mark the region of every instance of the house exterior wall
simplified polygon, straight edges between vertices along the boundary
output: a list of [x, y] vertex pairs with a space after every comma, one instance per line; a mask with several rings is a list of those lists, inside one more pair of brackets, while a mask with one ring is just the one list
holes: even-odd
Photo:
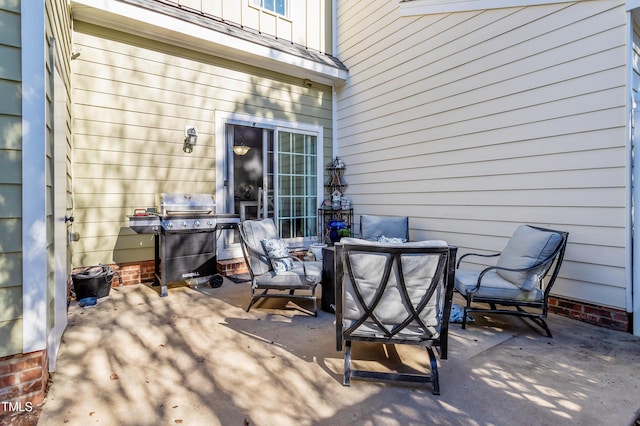
[[[214, 115], [216, 110], [255, 115], [280, 120], [297, 121], [324, 127], [324, 143], [327, 160], [331, 155], [331, 87], [318, 84], [306, 88], [299, 79], [197, 52], [122, 33], [79, 21], [74, 21], [74, 44], [82, 53], [74, 62], [74, 144], [73, 163], [75, 214], [74, 230], [82, 236], [74, 248], [73, 266], [133, 262], [153, 259], [153, 239], [148, 235], [136, 235], [128, 226], [128, 216], [137, 208], [154, 206], [156, 192], [215, 193], [215, 156], [216, 148]], [[184, 128], [188, 125], [196, 125], [200, 134], [192, 154], [183, 153]]]
[[0, 339], [0, 357], [20, 353], [22, 349], [22, 269], [21, 202], [22, 157], [21, 146], [21, 107], [20, 90], [22, 77], [21, 68], [21, 43], [20, 4], [3, 2], [0, 6], [0, 20], [2, 27], [0, 34], [0, 54], [4, 60], [0, 71], [0, 97], [4, 100], [0, 104], [0, 131], [2, 135], [0, 139], [0, 197], [3, 201], [0, 210]]
[[398, 2], [376, 2], [376, 9], [362, 2], [338, 2], [338, 54], [350, 71], [349, 83], [337, 88], [337, 112], [338, 154], [347, 165], [346, 176], [357, 219], [360, 214], [410, 215], [411, 239], [442, 239], [460, 247], [460, 253], [471, 251], [500, 251], [519, 223], [530, 223], [571, 232], [565, 260], [553, 292], [554, 296], [620, 309], [626, 308], [626, 181], [626, 37], [624, 1], [602, 0], [428, 15], [400, 17]]
[[321, 52], [331, 53], [332, 39], [331, 27], [332, 15], [331, 0], [297, 0], [288, 2], [289, 12], [286, 17], [261, 8], [259, 0], [175, 0], [170, 2], [183, 7], [221, 18], [226, 21], [257, 30], [262, 33], [293, 42]]
[[[12, 407], [32, 407], [42, 402], [48, 379], [48, 333], [54, 325], [54, 251], [53, 180], [53, 125], [52, 120], [54, 105], [52, 94], [54, 54], [67, 89], [69, 85], [70, 18], [69, 5], [65, 2], [47, 0], [39, 3], [14, 1], [0, 3], [0, 55], [2, 62], [0, 69], [0, 95], [3, 99], [0, 108], [0, 197], [0, 308], [0, 401], [13, 403], [0, 407], [0, 424], [10, 418]], [[67, 132], [70, 136], [70, 99], [61, 100], [63, 112], [66, 116]], [[37, 269], [36, 275], [43, 280], [34, 280], [30, 268]], [[31, 221], [43, 226], [30, 227]], [[32, 163], [38, 169], [35, 174], [31, 168]], [[30, 209], [36, 204], [43, 208]]]

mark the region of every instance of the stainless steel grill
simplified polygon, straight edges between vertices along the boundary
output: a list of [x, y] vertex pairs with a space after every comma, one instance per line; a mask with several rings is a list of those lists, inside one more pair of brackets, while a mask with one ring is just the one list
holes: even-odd
[[154, 234], [155, 262], [155, 274], [154, 285], [161, 285], [160, 296], [168, 296], [167, 283], [177, 281], [209, 277], [209, 284], [214, 287], [222, 285], [222, 278], [217, 272], [217, 245], [216, 230], [235, 229], [240, 220], [239, 215], [227, 214], [216, 214], [214, 198], [209, 194], [186, 194], [158, 193], [156, 197], [156, 209], [137, 209], [129, 219], [130, 227], [136, 232], [142, 234]]

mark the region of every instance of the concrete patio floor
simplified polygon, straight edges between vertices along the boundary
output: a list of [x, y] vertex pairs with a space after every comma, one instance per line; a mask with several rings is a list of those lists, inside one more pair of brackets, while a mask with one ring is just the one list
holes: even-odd
[[[244, 311], [249, 298], [249, 282], [236, 283], [227, 279], [220, 288], [171, 286], [168, 297], [160, 298], [155, 288], [140, 285], [115, 288], [93, 308], [81, 308], [73, 301], [69, 311], [69, 322], [49, 392], [40, 415], [39, 425], [245, 425], [542, 425], [633, 425], [640, 409], [640, 338], [552, 315], [548, 321], [555, 338], [545, 338], [540, 329], [521, 319], [504, 317], [483, 318], [476, 314], [476, 321], [463, 331], [458, 324], [451, 324], [449, 359], [439, 361], [441, 396], [433, 396], [430, 385], [397, 385], [353, 380], [350, 388], [342, 385], [343, 358], [335, 349], [335, 316], [321, 311], [316, 319], [306, 315], [283, 300], [266, 300], [248, 313]], [[429, 364], [424, 349], [409, 346], [385, 352], [381, 346], [354, 346], [354, 358], [393, 367], [400, 356], [410, 369], [425, 370]]]

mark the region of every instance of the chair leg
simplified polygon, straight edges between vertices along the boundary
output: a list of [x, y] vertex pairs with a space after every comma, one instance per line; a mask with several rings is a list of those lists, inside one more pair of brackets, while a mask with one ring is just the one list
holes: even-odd
[[345, 341], [344, 363], [344, 367], [343, 386], [350, 386], [351, 370], [350, 363], [351, 365], [351, 346], [352, 342], [349, 340]]
[[468, 313], [468, 309], [470, 306], [470, 302], [467, 298], [467, 302], [463, 309], [463, 313], [462, 324], [461, 328], [464, 329], [466, 328], [466, 322]]
[[432, 386], [432, 393], [435, 395], [440, 395], [439, 377], [437, 359], [432, 347], [425, 347], [429, 358], [430, 370], [429, 374], [416, 374], [387, 372], [364, 370], [353, 370], [351, 367], [351, 352], [352, 340], [344, 340], [344, 367], [343, 386], [350, 386], [351, 377], [363, 380], [386, 381], [396, 381], [416, 383], [430, 383]]
[[437, 361], [434, 353], [431, 347], [426, 347], [428, 354], [430, 362], [431, 371], [431, 375], [432, 393], [435, 395], [440, 395], [439, 380]]
[[546, 333], [547, 337], [552, 338], [554, 338], [553, 337], [549, 328], [545, 320], [541, 318], [535, 317], [530, 317], [530, 319], [541, 327]]
[[250, 312], [249, 311], [254, 304], [262, 297], [267, 294], [268, 290], [264, 290], [261, 294], [257, 295], [255, 293], [253, 289], [252, 288], [251, 296], [252, 296], [249, 304], [246, 309], [246, 312]]
[[256, 302], [258, 299], [258, 297], [255, 297], [255, 296], [251, 298], [250, 302], [247, 307], [246, 310], [246, 312], [249, 312], [251, 308]]
[[[546, 322], [543, 318], [539, 317], [525, 315], [525, 317], [526, 317], [530, 319], [539, 326], [546, 332], [547, 337], [552, 338], [554, 338], [553, 337], [549, 328]], [[520, 312], [525, 313], [527, 312], [519, 306], [515, 308]]]

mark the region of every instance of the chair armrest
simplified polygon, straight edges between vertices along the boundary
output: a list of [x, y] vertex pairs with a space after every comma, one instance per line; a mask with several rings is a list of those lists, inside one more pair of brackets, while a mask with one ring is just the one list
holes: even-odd
[[[553, 262], [556, 256], [557, 252], [553, 252], [551, 256], [527, 268], [510, 268], [495, 266], [491, 266], [486, 268], [481, 271], [478, 277], [477, 283], [475, 288], [469, 291], [469, 293], [473, 293], [477, 292], [480, 288], [482, 279], [486, 273], [492, 270], [499, 270], [515, 272], [525, 272], [537, 269], [549, 263]], [[496, 255], [486, 255], [483, 257], [490, 257]]]
[[314, 281], [310, 279], [307, 273], [306, 266], [304, 261], [295, 256], [287, 255], [289, 256], [282, 256], [278, 257], [274, 256], [269, 256], [265, 254], [264, 255], [266, 259], [272, 260], [291, 259], [294, 263], [296, 262], [300, 262], [302, 266], [305, 278], [305, 279], [310, 282]]
[[495, 257], [499, 256], [502, 252], [497, 252], [499, 253], [489, 254], [471, 253], [467, 253], [463, 255], [459, 258], [457, 262], [456, 269], [459, 268], [460, 264], [465, 257], [470, 256], [484, 257], [486, 258], [491, 257]]

